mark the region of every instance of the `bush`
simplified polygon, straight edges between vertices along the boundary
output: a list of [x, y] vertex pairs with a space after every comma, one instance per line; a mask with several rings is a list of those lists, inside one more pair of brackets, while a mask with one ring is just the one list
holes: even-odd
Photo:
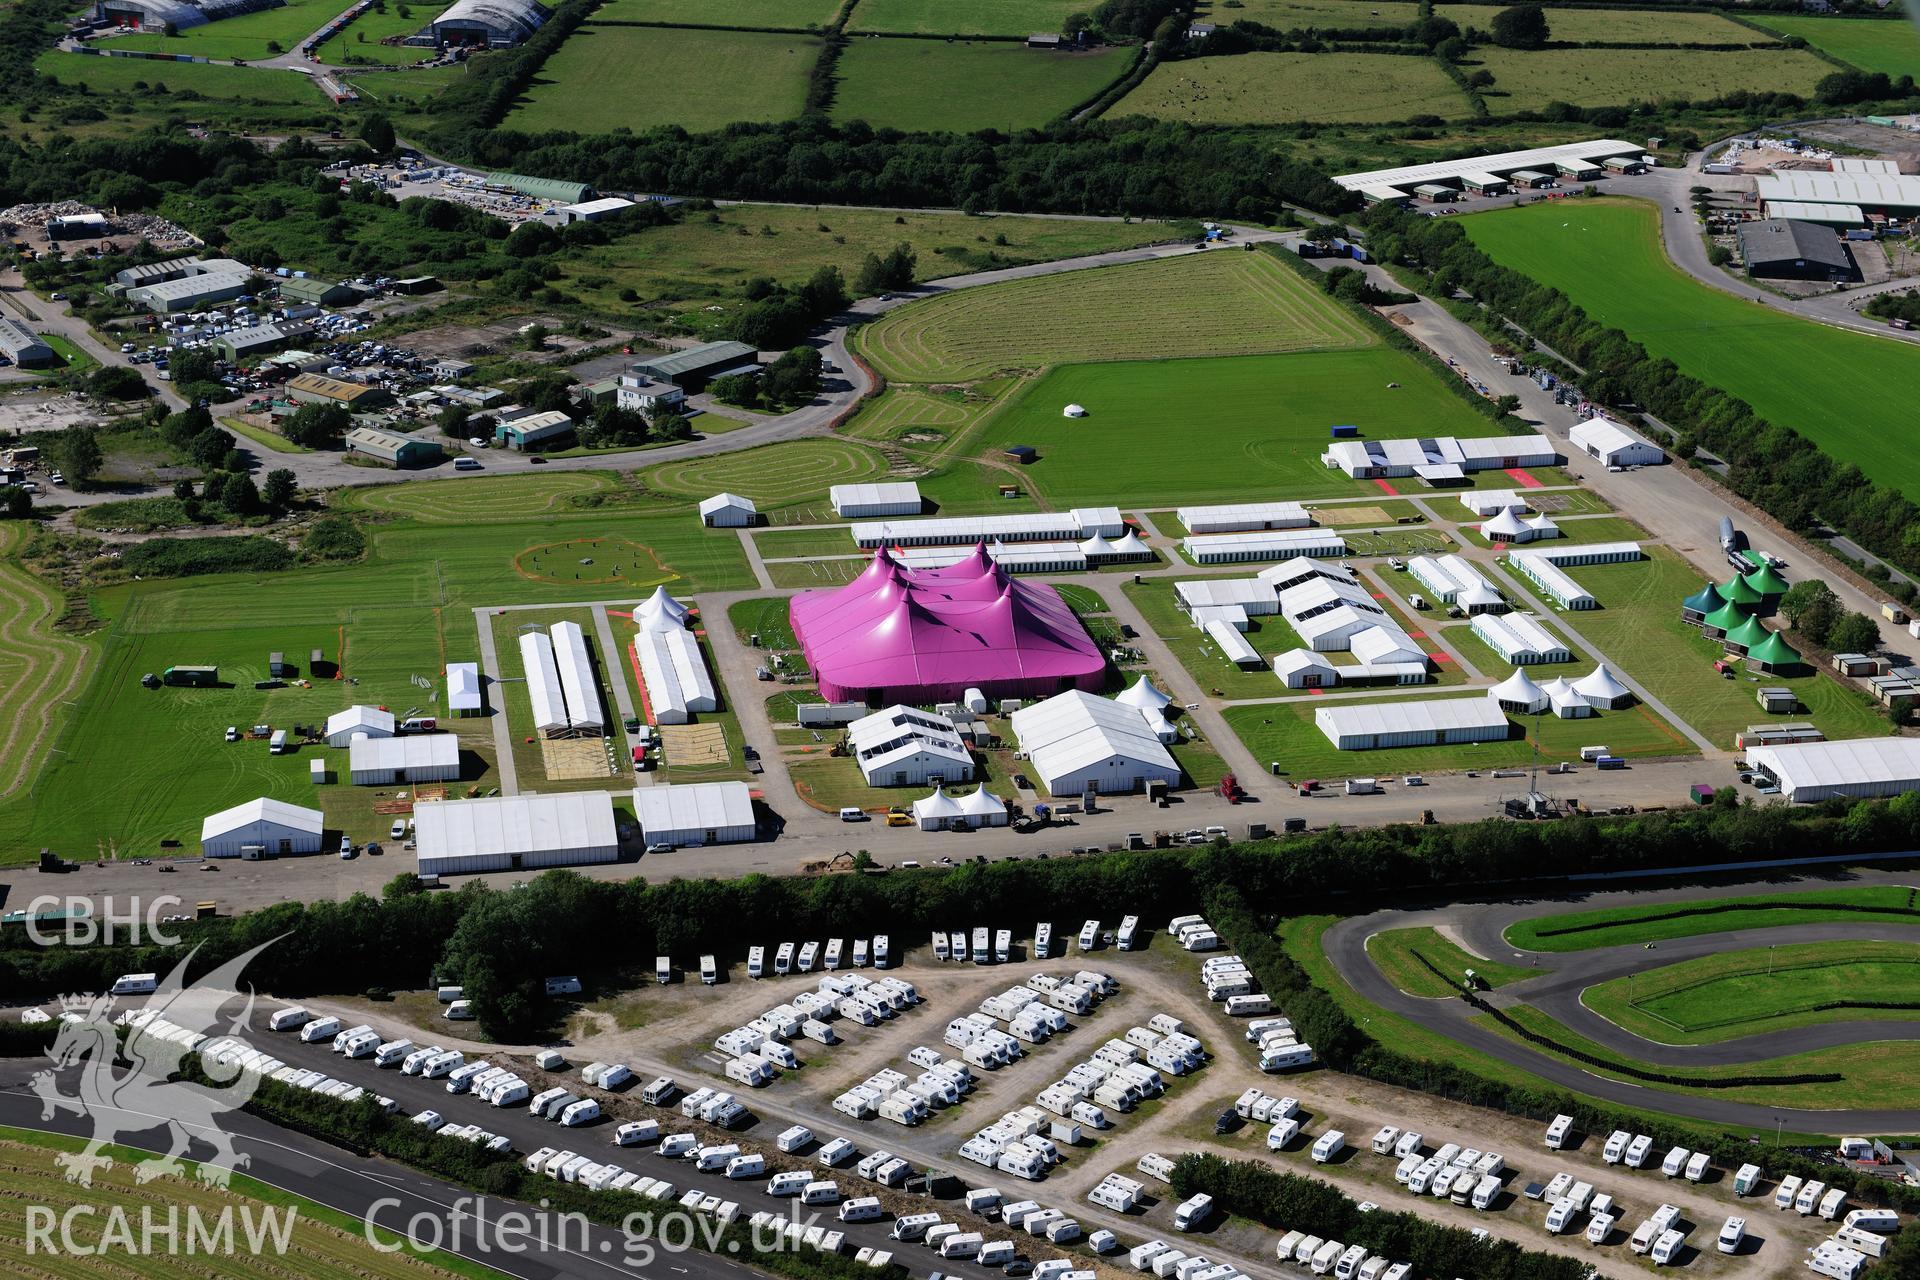
[[270, 538], [250, 536], [246, 537], [154, 539], [131, 546], [123, 554], [121, 563], [126, 570], [142, 577], [182, 577], [231, 572], [259, 573], [279, 571], [293, 566], [294, 554], [283, 544]]
[[359, 559], [366, 551], [366, 539], [358, 525], [346, 515], [333, 515], [321, 519], [313, 525], [302, 542], [301, 549], [308, 559], [320, 561], [347, 561]]

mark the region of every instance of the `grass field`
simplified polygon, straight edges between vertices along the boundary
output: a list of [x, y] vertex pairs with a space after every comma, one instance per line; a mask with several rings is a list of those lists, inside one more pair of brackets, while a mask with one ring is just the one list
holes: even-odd
[[610, 0], [594, 11], [594, 22], [633, 22], [701, 25], [718, 24], [733, 27], [780, 29], [822, 27], [831, 22], [838, 8], [837, 0], [734, 0], [721, 12], [705, 0]]
[[[1105, 113], [1112, 118], [1139, 116], [1217, 125], [1255, 125], [1299, 122], [1342, 123], [1390, 122], [1427, 114], [1455, 120], [1471, 114], [1464, 92], [1432, 60], [1414, 57], [1348, 53], [1255, 53], [1164, 62]], [[1367, 86], [1364, 93], [1353, 92], [1358, 83]]]
[[1082, 53], [1064, 53], [1030, 49], [1013, 42], [954, 43], [922, 39], [854, 39], [837, 64], [838, 85], [831, 114], [836, 121], [864, 120], [872, 126], [906, 131], [970, 133], [985, 129], [1005, 131], [1038, 127], [1090, 99], [1127, 70], [1135, 53], [1131, 48], [1108, 46]]
[[[1771, 44], [1767, 35], [1713, 13], [1682, 10], [1564, 9], [1556, 7], [1547, 14], [1550, 40], [1585, 44], [1595, 42], [1626, 44]], [[1488, 32], [1499, 6], [1478, 4], [1436, 5], [1436, 16], [1447, 18], [1464, 29], [1471, 27]], [[1703, 60], [1720, 55], [1702, 53]]]
[[1538, 110], [1555, 101], [1581, 106], [1616, 106], [1681, 99], [1703, 101], [1763, 85], [1777, 91], [1811, 96], [1816, 82], [1833, 71], [1832, 65], [1803, 50], [1702, 52], [1680, 49], [1553, 49], [1528, 52], [1488, 47], [1475, 48], [1464, 65], [1470, 70], [1482, 67], [1496, 77], [1493, 87], [1482, 91], [1493, 114]]
[[[1589, 987], [1580, 995], [1583, 1005], [1628, 1031], [1660, 1043], [1680, 1044], [1714, 1043], [1761, 1033], [1841, 1021], [1878, 1020], [1913, 1021], [1920, 1006], [1920, 945], [1857, 940], [1732, 951], [1687, 961]], [[1861, 1003], [1914, 1005], [1905, 1009], [1872, 1007]]]
[[1222, 25], [1244, 20], [1259, 23], [1281, 30], [1300, 28], [1352, 29], [1410, 24], [1418, 18], [1418, 5], [1400, 0], [1381, 0], [1377, 3], [1358, 0], [1201, 0], [1197, 12], [1200, 19]]
[[905, 382], [962, 381], [1014, 369], [1038, 369], [1068, 361], [1157, 359], [1180, 356], [1224, 355], [1370, 346], [1376, 341], [1358, 322], [1268, 254], [1218, 250], [1139, 263], [1029, 278], [941, 295], [891, 312], [856, 333], [858, 347], [885, 378]]
[[[351, 65], [364, 62], [386, 65], [405, 66], [438, 56], [436, 49], [382, 44], [381, 40], [412, 35], [425, 27], [433, 14], [390, 1], [385, 13], [368, 11], [320, 49], [323, 62]], [[400, 14], [402, 7], [407, 10], [406, 17]]]
[[[1497, 987], [1537, 975], [1533, 969], [1483, 959], [1464, 950], [1432, 928], [1419, 927], [1391, 930], [1372, 935], [1366, 941], [1367, 954], [1378, 970], [1396, 987], [1412, 995], [1434, 998], [1457, 996], [1466, 970], [1471, 969], [1486, 987]], [[1449, 977], [1438, 976], [1432, 969], [1437, 968]]]
[[137, 92], [145, 94], [191, 90], [209, 98], [258, 101], [264, 103], [322, 107], [326, 103], [307, 75], [278, 69], [248, 68], [86, 55], [49, 51], [35, 61], [35, 70], [69, 85], [85, 85], [93, 92]]
[[1783, 894], [1661, 903], [1532, 917], [1507, 928], [1504, 940], [1519, 949], [1558, 953], [1613, 946], [1637, 945], [1675, 938], [1793, 924], [1888, 922], [1910, 924], [1920, 921], [1920, 890], [1901, 886], [1845, 887]]
[[[158, 32], [116, 36], [103, 43], [103, 47], [205, 57], [209, 59], [259, 61], [297, 49], [301, 41], [328, 22], [344, 8], [332, 0], [288, 0], [282, 5], [183, 29], [172, 38]], [[415, 26], [424, 26], [431, 14], [422, 13]], [[277, 50], [268, 48], [269, 43], [277, 45]]]
[[12, 558], [26, 539], [26, 529], [18, 522], [0, 525], [0, 687], [8, 691], [0, 718], [0, 801], [21, 793], [40, 766], [52, 733], [68, 703], [82, 685], [88, 660], [88, 646], [52, 627], [64, 608], [60, 596], [42, 581], [21, 568]]
[[1647, 546], [1645, 561], [1574, 567], [1568, 573], [1594, 593], [1601, 608], [1568, 614], [1540, 605], [1639, 680], [1675, 714], [1717, 745], [1731, 747], [1738, 731], [1769, 719], [1757, 705], [1756, 690], [1762, 685], [1792, 688], [1808, 710], [1791, 719], [1811, 719], [1832, 739], [1883, 735], [1890, 731], [1885, 717], [1866, 696], [1810, 668], [1797, 675], [1741, 675], [1729, 681], [1713, 671], [1710, 664], [1726, 650], [1680, 620], [1679, 600], [1699, 590], [1703, 580], [1698, 571], [1663, 546]]
[[[1278, 761], [1282, 769], [1297, 779], [1429, 773], [1445, 770], [1525, 767], [1534, 761], [1578, 760], [1581, 746], [1603, 741], [1615, 755], [1631, 758], [1697, 755], [1694, 746], [1642, 705], [1571, 721], [1543, 714], [1538, 721], [1510, 717], [1510, 737], [1504, 742], [1350, 751], [1337, 750], [1313, 721], [1320, 700], [1307, 699], [1294, 702], [1228, 707], [1223, 714], [1258, 761]], [[1455, 695], [1438, 695], [1485, 699], [1484, 691]], [[1393, 699], [1362, 699], [1364, 704]]]
[[[1649, 536], [1644, 528], [1626, 517], [1604, 516], [1590, 519], [1555, 519], [1563, 534], [1554, 544], [1618, 541], [1643, 541]], [[1473, 546], [1485, 547], [1490, 545], [1473, 524], [1463, 524], [1459, 531], [1463, 540]]]
[[[110, 1268], [148, 1280], [187, 1280], [215, 1273], [238, 1280], [397, 1280], [458, 1275], [479, 1280], [498, 1273], [456, 1256], [422, 1248], [391, 1231], [379, 1232], [380, 1250], [371, 1246], [362, 1221], [236, 1172], [227, 1190], [210, 1187], [197, 1178], [197, 1163], [187, 1162], [188, 1176], [138, 1182], [136, 1171], [153, 1153], [115, 1145], [103, 1149], [113, 1165], [95, 1172], [84, 1202], [90, 1211], [71, 1218], [73, 1243], [100, 1250], [91, 1260], [77, 1254], [51, 1261], [44, 1245], [37, 1252], [27, 1247], [28, 1206], [78, 1204], [57, 1155], [83, 1149], [77, 1139], [12, 1128], [0, 1128], [0, 1251], [16, 1274], [78, 1276], [99, 1273], [101, 1259], [134, 1256], [121, 1251], [128, 1238], [114, 1223], [139, 1224], [145, 1216], [163, 1225], [177, 1212], [182, 1236], [172, 1250], [161, 1236], [153, 1248], [138, 1255], [138, 1265]], [[229, 1211], [239, 1248], [221, 1250], [217, 1266], [209, 1267], [206, 1254], [188, 1247], [188, 1224], [198, 1220], [212, 1230]], [[245, 1247], [250, 1220], [267, 1246], [257, 1253]], [[273, 1222], [287, 1229], [287, 1248], [278, 1250]]]
[[[555, 285], [598, 309], [626, 314], [634, 307], [672, 308], [685, 323], [708, 327], [725, 322], [725, 312], [741, 306], [740, 287], [749, 279], [763, 275], [797, 284], [822, 265], [834, 265], [852, 282], [868, 252], [883, 254], [904, 242], [916, 253], [916, 279], [926, 280], [984, 269], [1074, 257], [1173, 238], [1177, 231], [1169, 223], [1089, 221], [1012, 216], [970, 217], [963, 214], [747, 205], [709, 211], [617, 238], [612, 243], [573, 251], [559, 264], [566, 273]], [[624, 302], [618, 295], [628, 288], [638, 294], [638, 303]]]
[[[576, 29], [540, 69], [529, 88], [500, 127], [532, 133], [557, 130], [596, 135], [624, 127], [637, 132], [674, 124], [694, 133], [709, 132], [735, 123], [783, 121], [797, 116], [804, 103], [808, 76], [822, 46], [816, 37], [775, 33], [605, 26], [588, 23]], [[607, 92], [607, 86], [628, 83], [638, 66], [672, 66], [672, 83], [647, 92]]]
[[[738, 452], [661, 464], [641, 474], [649, 490], [697, 500], [725, 490], [754, 500], [763, 514], [810, 500], [809, 512], [826, 519], [833, 518], [825, 497], [831, 485], [875, 481], [886, 475], [886, 461], [879, 453], [857, 442], [832, 439], [791, 441]], [[841, 534], [842, 552], [857, 549]]]
[[1035, 32], [1059, 33], [1067, 17], [1085, 7], [1074, 0], [969, 0], [963, 5], [944, 4], [937, 0], [860, 0], [847, 27], [850, 32], [887, 32], [932, 35], [991, 35], [1023, 37]]
[[[1354, 494], [1356, 482], [1318, 462], [1331, 424], [1356, 423], [1370, 437], [1444, 433], [1472, 436], [1493, 434], [1493, 428], [1412, 358], [1398, 351], [1378, 348], [1285, 355], [1066, 365], [1034, 381], [980, 430], [979, 445], [994, 454], [1015, 442], [1035, 447], [1039, 460], [1021, 469], [1022, 477], [1058, 505], [1103, 502], [1156, 505], [1166, 502], [1347, 496]], [[1070, 402], [1089, 409], [1087, 418], [1066, 419], [1060, 410]], [[1189, 439], [1193, 447], [1168, 449], [1167, 441]]]
[[521, 521], [568, 511], [574, 498], [612, 494], [619, 484], [609, 473], [573, 471], [543, 473], [537, 476], [490, 477], [437, 481], [417, 481], [350, 488], [336, 492], [335, 503], [353, 509], [400, 516], [431, 524], [461, 524]]
[[1755, 12], [1748, 20], [1785, 36], [1798, 37], [1823, 52], [1868, 72], [1883, 72], [1891, 76], [1910, 75], [1920, 76], [1920, 39], [1909, 22], [1901, 20], [1848, 20]]

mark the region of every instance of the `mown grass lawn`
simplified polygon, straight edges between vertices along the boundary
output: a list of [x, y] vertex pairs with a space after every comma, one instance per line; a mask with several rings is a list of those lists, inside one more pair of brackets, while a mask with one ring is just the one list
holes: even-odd
[[1920, 890], [1901, 886], [1839, 887], [1783, 894], [1652, 903], [1591, 911], [1548, 914], [1518, 922], [1505, 930], [1505, 940], [1516, 948], [1533, 951], [1560, 952], [1661, 941], [1674, 938], [1785, 925], [1842, 922], [1888, 922], [1910, 924], [1920, 920]]
[[[1920, 945], [1856, 940], [1731, 951], [1687, 961], [1589, 987], [1580, 996], [1584, 1005], [1630, 1032], [1661, 1043], [1700, 1044], [1837, 1021], [1880, 1020], [1912, 1021], [1920, 1004]], [[1871, 1004], [1903, 1004], [1914, 1008], [1875, 1008]]]
[[1070, 53], [1031, 49], [1014, 42], [951, 42], [920, 39], [874, 38], [853, 40], [837, 64], [838, 85], [832, 115], [839, 122], [862, 120], [874, 126], [914, 132], [970, 133], [985, 129], [1009, 131], [1040, 126], [1091, 99], [1128, 69], [1136, 53], [1130, 48], [1111, 46]]
[[[623, 126], [637, 133], [662, 125], [677, 125], [692, 133], [712, 132], [733, 123], [785, 121], [798, 115], [805, 100], [807, 79], [822, 47], [817, 37], [779, 33], [609, 26], [587, 23], [576, 29], [540, 69], [501, 127], [533, 134], [550, 130], [603, 135]], [[672, 78], [611, 93], [608, 86], [630, 84], [637, 67], [672, 67]]]
[[151, 100], [165, 92], [191, 90], [208, 98], [320, 107], [327, 105], [309, 76], [286, 70], [116, 58], [49, 51], [35, 61], [35, 70], [68, 85], [83, 85], [93, 92], [139, 92]]
[[[1497, 987], [1538, 975], [1535, 969], [1487, 960], [1469, 953], [1431, 927], [1418, 927], [1383, 931], [1366, 940], [1368, 956], [1383, 975], [1399, 989], [1415, 996], [1442, 998], [1458, 995], [1466, 970], [1470, 969], [1486, 987]], [[1448, 977], [1437, 975], [1432, 969], [1437, 968]]]
[[1497, 261], [1562, 291], [1598, 322], [1621, 329], [1655, 355], [1669, 358], [1684, 372], [1740, 396], [1766, 419], [1794, 428], [1839, 461], [1856, 463], [1874, 480], [1920, 498], [1920, 456], [1884, 447], [1908, 428], [1900, 402], [1920, 380], [1920, 351], [1902, 343], [1822, 325], [1737, 299], [1699, 284], [1671, 265], [1662, 246], [1655, 206], [1633, 199], [1557, 201], [1474, 216], [1461, 223], [1471, 239]]
[[1883, 72], [1891, 76], [1909, 75], [1920, 76], [1920, 40], [1909, 21], [1894, 16], [1881, 20], [1858, 20], [1755, 12], [1747, 16], [1748, 20], [1783, 35], [1801, 38], [1817, 49], [1865, 71]]
[[[218, 60], [260, 61], [298, 48], [301, 42], [345, 8], [333, 0], [289, 0], [281, 5], [182, 29], [177, 36], [142, 33], [113, 37], [104, 47], [197, 56]], [[425, 25], [430, 14], [423, 14], [417, 25]]]

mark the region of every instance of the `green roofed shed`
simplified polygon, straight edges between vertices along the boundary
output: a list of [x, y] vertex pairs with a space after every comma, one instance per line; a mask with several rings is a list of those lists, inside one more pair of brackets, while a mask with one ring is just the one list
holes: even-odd
[[1770, 632], [1765, 640], [1749, 649], [1746, 656], [1749, 661], [1760, 665], [1770, 670], [1775, 670], [1800, 665], [1800, 655], [1778, 633]]
[[1725, 602], [1712, 582], [1706, 582], [1700, 591], [1682, 601], [1683, 613], [1703, 617], [1715, 613]]
[[1780, 575], [1769, 565], [1763, 565], [1745, 575], [1742, 581], [1764, 597], [1778, 597], [1787, 591], [1788, 585]]
[[1739, 576], [1735, 576], [1725, 583], [1718, 585], [1717, 591], [1726, 602], [1750, 607], [1762, 603], [1763, 597], [1761, 593], [1747, 584], [1746, 580]]
[[488, 174], [486, 184], [507, 188], [531, 197], [568, 204], [577, 204], [593, 197], [597, 193], [589, 184], [503, 172]]
[[1727, 632], [1724, 638], [1725, 643], [1731, 646], [1736, 646], [1749, 651], [1763, 643], [1772, 634], [1756, 617], [1748, 616], [1738, 626]]
[[1731, 631], [1750, 618], [1747, 611], [1731, 603], [1726, 603], [1702, 619], [1702, 627], [1725, 633]]

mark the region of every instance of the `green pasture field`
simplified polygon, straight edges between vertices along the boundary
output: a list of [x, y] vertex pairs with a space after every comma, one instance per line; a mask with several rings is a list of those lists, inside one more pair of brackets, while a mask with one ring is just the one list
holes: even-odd
[[346, 508], [407, 518], [427, 524], [455, 524], [516, 522], [573, 511], [574, 500], [592, 495], [608, 496], [619, 490], [619, 483], [610, 472], [567, 471], [532, 475], [420, 481], [354, 487], [336, 491], [333, 503]]
[[[649, 489], [679, 498], [701, 499], [723, 490], [755, 500], [764, 519], [769, 512], [813, 501], [806, 509], [815, 518], [833, 519], [826, 495], [832, 485], [876, 481], [886, 476], [887, 462], [878, 452], [858, 442], [835, 439], [810, 439], [779, 443], [733, 453], [660, 464], [643, 472], [641, 478]], [[842, 533], [842, 550], [857, 550]]]
[[761, 647], [773, 651], [793, 650], [799, 648], [790, 623], [790, 597], [778, 596], [748, 599], [735, 602], [728, 610], [728, 620], [742, 644], [748, 644], [751, 636], [757, 633], [761, 638]]
[[368, 102], [380, 105], [397, 118], [409, 115], [431, 113], [435, 98], [451, 83], [467, 75], [467, 66], [459, 66], [353, 74], [347, 77], [353, 88]]
[[[1668, 100], [1706, 101], [1764, 84], [1771, 90], [1811, 97], [1816, 83], [1834, 68], [1810, 52], [1793, 49], [1704, 52], [1684, 49], [1592, 48], [1521, 51], [1489, 47], [1475, 48], [1464, 65], [1470, 70], [1482, 67], [1494, 75], [1495, 84], [1482, 92], [1493, 115], [1539, 110], [1556, 101], [1580, 106], [1620, 106]], [[1532, 207], [1558, 210], [1562, 202]]]
[[1059, 33], [1067, 17], [1085, 7], [1074, 0], [969, 0], [963, 5], [944, 4], [937, 0], [862, 0], [855, 7], [848, 26], [849, 32], [882, 32], [930, 35], [1026, 36], [1035, 33]]
[[[1699, 590], [1703, 580], [1699, 572], [1664, 546], [1648, 545], [1643, 561], [1572, 567], [1566, 571], [1598, 599], [1599, 609], [1566, 613], [1541, 602], [1542, 609], [1579, 634], [1640, 681], [1676, 715], [1718, 746], [1730, 748], [1738, 731], [1769, 719], [1756, 702], [1760, 685], [1791, 687], [1807, 711], [1775, 719], [1812, 720], [1832, 739], [1885, 735], [1889, 730], [1885, 717], [1866, 696], [1809, 667], [1795, 675], [1741, 673], [1729, 681], [1711, 669], [1712, 662], [1725, 654], [1724, 648], [1680, 620], [1679, 601]], [[1515, 580], [1531, 590], [1531, 583], [1515, 573]]]
[[[1226, 707], [1223, 715], [1258, 761], [1276, 760], [1296, 779], [1430, 773], [1451, 770], [1525, 767], [1533, 762], [1578, 761], [1581, 746], [1604, 741], [1615, 755], [1631, 758], [1688, 756], [1698, 754], [1693, 744], [1641, 705], [1569, 721], [1545, 714], [1537, 718], [1510, 716], [1510, 737], [1503, 742], [1349, 751], [1337, 750], [1314, 723], [1314, 712], [1323, 705], [1353, 705], [1408, 700], [1403, 697], [1326, 702], [1313, 697], [1291, 702]], [[1411, 697], [1422, 700], [1449, 694], [1414, 690]], [[1455, 696], [1485, 699], [1484, 690]]]
[[875, 369], [892, 382], [964, 381], [1010, 370], [1033, 370], [1071, 361], [1160, 359], [1375, 346], [1372, 335], [1337, 305], [1268, 254], [1222, 250], [1029, 278], [944, 294], [890, 312], [856, 332], [856, 343]]
[[[1458, 995], [1465, 971], [1470, 968], [1487, 987], [1497, 987], [1538, 975], [1534, 969], [1484, 959], [1469, 953], [1428, 926], [1388, 930], [1368, 937], [1365, 949], [1376, 968], [1396, 987], [1412, 995], [1441, 999]], [[1454, 979], [1452, 983], [1434, 974], [1423, 959]]]
[[[1713, 13], [1676, 9], [1660, 11], [1621, 9], [1564, 9], [1556, 7], [1548, 11], [1549, 40], [1586, 44], [1596, 42], [1623, 44], [1771, 44], [1770, 36]], [[1435, 15], [1452, 20], [1464, 30], [1470, 27], [1489, 32], [1499, 6], [1478, 4], [1444, 4], [1435, 6]], [[1696, 56], [1705, 59], [1720, 55], [1701, 51]]]
[[[35, 70], [68, 85], [83, 85], [93, 92], [137, 92], [150, 95], [163, 86], [170, 91], [192, 90], [205, 97], [322, 108], [329, 105], [307, 75], [290, 71], [85, 55], [50, 50], [34, 62]], [[150, 89], [135, 88], [143, 81]]]
[[1456, 120], [1471, 114], [1463, 91], [1429, 58], [1375, 54], [1256, 52], [1237, 55], [1163, 62], [1105, 113], [1111, 118], [1139, 116], [1217, 125], [1257, 125], [1301, 122], [1344, 123], [1391, 122], [1428, 114]]
[[876, 127], [915, 132], [970, 133], [990, 128], [1005, 132], [1038, 127], [1089, 100], [1129, 69], [1136, 52], [1129, 47], [1105, 46], [1084, 52], [1058, 52], [1030, 49], [1017, 42], [950, 42], [912, 38], [853, 39], [835, 67], [838, 83], [831, 116], [838, 122], [862, 120]]
[[1911, 924], [1920, 919], [1920, 890], [1902, 886], [1844, 887], [1769, 895], [1667, 902], [1537, 916], [1514, 924], [1505, 931], [1504, 940], [1518, 949], [1560, 953], [1604, 947], [1634, 945], [1699, 935], [1788, 925], [1850, 922]]
[[[1762, 1061], [1684, 1069], [1687, 1076], [1706, 1079], [1758, 1075], [1839, 1074], [1842, 1081], [1710, 1088], [1634, 1083], [1652, 1091], [1693, 1095], [1749, 1104], [1814, 1111], [1912, 1106], [1920, 1095], [1914, 1084], [1920, 1077], [1920, 1042], [1871, 1041]], [[1574, 1033], [1542, 1011], [1528, 1005], [1516, 1005], [1504, 1011], [1518, 1023], [1569, 1048], [1605, 1061], [1621, 1061], [1621, 1056]], [[1564, 1059], [1578, 1062], [1580, 1069], [1613, 1079], [1632, 1079], [1586, 1060]], [[1492, 1032], [1520, 1042], [1520, 1038], [1484, 1016], [1474, 1021]], [[1550, 1056], [1565, 1056], [1529, 1041], [1528, 1046]]]
[[[1663, 1044], [1707, 1044], [1762, 1033], [1840, 1021], [1881, 1020], [1911, 1021], [1920, 1005], [1920, 945], [1880, 941], [1850, 940], [1723, 952], [1588, 987], [1581, 995], [1583, 1005], [1629, 1032]], [[1905, 1009], [1871, 1007], [1858, 1001], [1914, 1006]]]
[[[261, 61], [278, 55], [266, 45], [276, 43], [281, 53], [296, 51], [301, 41], [328, 22], [344, 8], [331, 0], [287, 0], [286, 4], [184, 29], [175, 36], [142, 33], [111, 37], [102, 47], [231, 60]], [[431, 14], [423, 14], [417, 25], [425, 25]]]
[[[1012, 444], [1030, 445], [1040, 456], [1019, 474], [1058, 505], [1116, 502], [1124, 506], [1167, 502], [1351, 496], [1361, 484], [1319, 462], [1331, 425], [1353, 423], [1374, 438], [1450, 433], [1465, 436], [1491, 435], [1494, 429], [1415, 360], [1401, 352], [1383, 348], [1282, 355], [1065, 365], [1035, 380], [980, 430], [980, 452], [995, 456]], [[1078, 402], [1090, 411], [1085, 419], [1064, 418], [1062, 406]], [[1168, 449], [1173, 440], [1188, 440], [1191, 447]]]
[[827, 26], [839, 8], [837, 0], [734, 0], [719, 11], [706, 0], [609, 0], [593, 12], [594, 23], [663, 23], [773, 29], [795, 29]]
[[[616, 238], [609, 244], [572, 250], [557, 263], [565, 273], [554, 285], [596, 309], [626, 315], [636, 306], [671, 309], [688, 324], [712, 328], [743, 304], [740, 289], [750, 279], [763, 276], [798, 284], [820, 266], [835, 265], [851, 285], [867, 253], [885, 254], [903, 242], [916, 254], [916, 279], [927, 280], [993, 268], [1075, 257], [1175, 238], [1178, 228], [1163, 222], [1080, 221], [1016, 216], [972, 217], [958, 213], [744, 205], [696, 213], [677, 223], [649, 228]], [[637, 304], [619, 299], [626, 288], [638, 294]]]
[[[1001, 513], [1031, 512], [1040, 508], [1031, 487], [1017, 470], [994, 463], [959, 460], [946, 465], [939, 471], [918, 481], [923, 502], [941, 514], [988, 512]], [[1002, 494], [1001, 486], [1012, 486], [1017, 492], [1012, 498]]]
[[987, 380], [968, 385], [937, 388], [895, 384], [864, 403], [860, 412], [843, 428], [846, 434], [863, 439], [894, 442], [918, 450], [944, 452], [993, 409], [999, 396], [1013, 383], [1009, 380]]
[[27, 786], [67, 705], [84, 683], [90, 647], [53, 625], [65, 608], [59, 593], [20, 566], [13, 558], [27, 538], [27, 530], [19, 521], [0, 525], [0, 686], [10, 690], [0, 714], [0, 802], [20, 794]]
[[1895, 18], [1884, 20], [1857, 20], [1754, 12], [1747, 20], [1784, 36], [1797, 37], [1825, 53], [1868, 72], [1883, 72], [1891, 76], [1910, 75], [1920, 76], [1920, 39], [1908, 21]]
[[[326, 63], [352, 65], [362, 61], [383, 65], [405, 66], [438, 57], [437, 49], [381, 44], [382, 40], [413, 35], [429, 24], [434, 11], [402, 5], [390, 0], [386, 13], [369, 11], [320, 48], [321, 60]], [[402, 17], [398, 11], [402, 7], [408, 8], [408, 16]]]
[[[605, 26], [588, 23], [578, 28], [546, 62], [500, 127], [530, 133], [561, 131], [593, 135], [623, 127], [639, 132], [665, 125], [677, 125], [692, 133], [712, 132], [734, 123], [783, 121], [796, 117], [804, 104], [808, 78], [822, 46], [816, 37], [775, 33]], [[632, 92], [609, 92], [609, 86], [630, 83], [637, 67], [673, 67], [671, 82]]]
[[1365, 0], [1201, 0], [1197, 10], [1197, 17], [1222, 26], [1244, 20], [1283, 30], [1298, 28], [1345, 29], [1407, 25], [1418, 19], [1418, 5], [1400, 0], [1381, 0], [1376, 4]]

